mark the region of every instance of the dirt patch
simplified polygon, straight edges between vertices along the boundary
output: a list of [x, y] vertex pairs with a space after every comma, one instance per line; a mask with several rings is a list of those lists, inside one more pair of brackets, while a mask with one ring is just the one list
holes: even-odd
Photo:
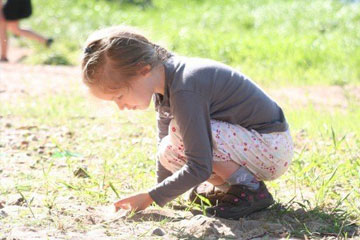
[[346, 109], [352, 104], [360, 105], [360, 86], [348, 86], [344, 87], [336, 86], [305, 86], [307, 87], [295, 88], [297, 87], [275, 89], [271, 89], [269, 92], [272, 97], [276, 99], [280, 103], [286, 103], [294, 108], [298, 108], [305, 107], [312, 105], [316, 109], [327, 109], [330, 111], [336, 109]]
[[[63, 157], [70, 153], [60, 149], [50, 140], [50, 135], [56, 135], [59, 141], [66, 141], [75, 144], [76, 135], [64, 127], [32, 126], [25, 126], [19, 125], [12, 119], [2, 117], [0, 123], [0, 186], [4, 189], [19, 189], [0, 196], [0, 239], [136, 239], [152, 239], [160, 236], [166, 239], [242, 239], [281, 238], [291, 236], [301, 237], [305, 234], [304, 227], [313, 233], [318, 233], [317, 237], [332, 238], [338, 235], [328, 230], [334, 228], [334, 223], [338, 224], [344, 222], [341, 216], [319, 212], [289, 209], [289, 206], [275, 205], [268, 210], [259, 212], [237, 221], [209, 217], [203, 215], [201, 209], [197, 209], [185, 202], [181, 206], [175, 205], [162, 209], [151, 208], [139, 213], [133, 214], [126, 212], [115, 213], [111, 202], [106, 206], [89, 206], [79, 199], [71, 192], [72, 186], [67, 184], [67, 194], [59, 196], [54, 192], [47, 194], [43, 191], [36, 190], [25, 198], [21, 195], [22, 191], [26, 192], [26, 186], [17, 186], [17, 178], [23, 176], [43, 176], [50, 167], [54, 169], [51, 173], [52, 178], [66, 179], [69, 173], [67, 165]], [[358, 226], [345, 223], [343, 230], [351, 236], [360, 234]], [[45, 186], [40, 177], [31, 181], [33, 185]], [[77, 171], [69, 171], [79, 179], [88, 179], [86, 175], [76, 176]], [[86, 167], [78, 168], [74, 170], [82, 169], [86, 173]], [[65, 184], [66, 180], [55, 184]]]
[[[148, 209], [135, 214], [123, 213], [115, 213], [108, 207], [96, 207], [92, 208], [84, 206], [76, 206], [76, 212], [79, 214], [74, 214], [75, 206], [71, 214], [67, 208], [67, 214], [59, 212], [53, 215], [61, 214], [62, 222], [57, 222], [57, 227], [51, 225], [47, 227], [7, 226], [12, 228], [7, 235], [8, 239], [23, 239], [30, 236], [34, 238], [63, 239], [97, 239], [124, 239], [128, 238], [132, 239], [141, 237], [143, 239], [152, 239], [157, 236], [162, 236], [166, 239], [259, 239], [271, 239], [286, 238], [293, 230], [297, 221], [301, 221], [301, 224], [305, 224], [310, 230], [318, 234], [317, 237], [321, 237], [324, 239], [338, 237], [335, 233], [326, 233], [324, 230], [329, 227], [330, 223], [324, 220], [315, 219], [311, 219], [310, 213], [302, 212], [290, 212], [280, 215], [276, 207], [266, 211], [262, 211], [259, 215], [254, 214], [247, 218], [242, 218], [238, 220], [229, 220], [210, 217], [202, 215], [193, 215], [188, 212], [165, 209]], [[15, 209], [5, 208], [2, 212], [7, 211], [6, 216], [14, 214]], [[74, 226], [83, 224], [87, 226], [86, 230], [80, 231]], [[349, 234], [355, 235], [354, 228]], [[273, 218], [274, 214], [281, 217]], [[308, 220], [303, 221], [307, 216]], [[302, 236], [300, 232], [298, 237]], [[53, 218], [55, 222], [57, 218]]]
[[[80, 91], [86, 95], [86, 87], [82, 84], [80, 67], [58, 66], [44, 66], [38, 65], [34, 66], [19, 64], [6, 64], [2, 63], [0, 66], [1, 70], [0, 75], [0, 100], [5, 100], [10, 101], [22, 96], [41, 96], [63, 92]], [[305, 87], [288, 87], [277, 89], [266, 89], [270, 96], [282, 104], [287, 104], [296, 108], [305, 107], [311, 105], [316, 108], [332, 110], [333, 109], [346, 109], [352, 104], [360, 105], [360, 86], [347, 86], [343, 87], [337, 86], [309, 86]]]
[[31, 96], [31, 97], [48, 95], [66, 91], [74, 91], [81, 87], [80, 69], [76, 67], [52, 66], [43, 66], [37, 65], [35, 66], [19, 64], [3, 64], [0, 64], [1, 71], [0, 74], [0, 99], [12, 100], [24, 96]]
[[[173, 206], [162, 209], [149, 209], [138, 214], [116, 213], [111, 205], [90, 207], [72, 195], [50, 198], [56, 194], [36, 193], [25, 199], [20, 192], [25, 191], [27, 186], [21, 186], [18, 191], [0, 195], [0, 239], [152, 239], [160, 237], [167, 239], [242, 239], [281, 238], [291, 236], [302, 237], [307, 234], [304, 229], [311, 231], [314, 237], [330, 238], [339, 237], [328, 230], [334, 228], [334, 224], [345, 223], [341, 230], [351, 236], [360, 234], [359, 227], [347, 222], [340, 216], [333, 213], [329, 214], [290, 208], [275, 204], [271, 209], [253, 214], [237, 221], [214, 218], [202, 215], [202, 210], [186, 207], [182, 210]], [[14, 189], [18, 187], [14, 176], [23, 176], [43, 175], [50, 166], [55, 169], [52, 174], [66, 177], [69, 172], [64, 157], [71, 157], [73, 153], [61, 149], [50, 139], [55, 136], [61, 146], [62, 141], [75, 145], [76, 150], [75, 134], [62, 126], [43, 126], [21, 125], [11, 116], [0, 116], [0, 186], [7, 186], [3, 189]], [[16, 64], [0, 64], [0, 102], [5, 103], [18, 103], [22, 97], [40, 97], [62, 93], [70, 94], [77, 90], [85, 94], [86, 89], [80, 81], [80, 69], [76, 67], [32, 66]], [[341, 109], [360, 103], [360, 87], [353, 86], [352, 87], [315, 87], [268, 89], [269, 94], [280, 102], [284, 102], [296, 107], [312, 105], [316, 108]], [[73, 173], [78, 178], [87, 179], [86, 167], [79, 165]], [[83, 160], [77, 159], [80, 165]], [[71, 189], [70, 184], [64, 186]], [[41, 186], [45, 183], [37, 183]]]

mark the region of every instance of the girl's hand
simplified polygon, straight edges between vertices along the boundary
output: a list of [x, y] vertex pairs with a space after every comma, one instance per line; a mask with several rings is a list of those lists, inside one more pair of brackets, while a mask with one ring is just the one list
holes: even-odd
[[114, 203], [115, 209], [117, 211], [120, 209], [122, 209], [134, 211], [140, 211], [146, 209], [153, 201], [153, 200], [148, 193], [140, 193], [120, 200]]

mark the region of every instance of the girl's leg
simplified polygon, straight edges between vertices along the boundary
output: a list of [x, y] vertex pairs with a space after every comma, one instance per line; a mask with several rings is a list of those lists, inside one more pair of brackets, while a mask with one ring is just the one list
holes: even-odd
[[218, 161], [213, 163], [213, 170], [216, 175], [221, 179], [223, 180], [223, 182], [216, 185], [221, 185], [237, 171], [239, 170], [240, 166], [239, 164], [233, 161], [222, 162]]
[[[284, 173], [289, 166], [293, 154], [293, 150], [291, 137], [289, 132], [268, 134], [260, 134], [255, 131], [250, 131], [240, 126], [218, 121], [212, 120], [211, 125], [213, 140], [213, 167], [214, 173], [224, 180], [226, 180], [241, 168], [247, 169], [255, 176], [257, 180], [271, 180], [275, 179]], [[169, 131], [169, 135], [164, 138], [160, 145], [159, 158], [163, 166], [170, 171], [174, 172], [180, 169], [186, 162], [186, 157], [184, 152], [184, 148], [181, 137], [178, 135], [178, 131]], [[169, 128], [179, 128], [173, 119], [170, 123]]]
[[214, 174], [206, 181], [208, 182], [215, 186], [220, 186], [224, 184], [225, 182], [224, 178], [223, 178], [216, 174]]
[[[182, 141], [179, 136], [177, 136], [175, 132], [169, 131], [170, 135], [163, 138], [159, 146], [158, 157], [158, 165], [165, 169], [171, 173], [178, 171], [186, 162]], [[217, 203], [215, 202], [222, 196], [218, 193], [228, 190], [228, 186], [223, 186], [221, 190], [215, 190], [213, 186], [220, 186], [224, 185], [224, 179], [219, 176], [212, 174], [210, 178], [206, 181], [210, 183], [208, 184], [204, 183], [198, 186], [191, 191], [189, 196], [189, 200], [194, 201], [199, 200], [196, 195], [199, 194], [205, 196], [211, 201], [213, 200], [213, 204]], [[168, 129], [176, 128], [176, 126], [172, 120]], [[162, 174], [158, 170], [158, 181], [159, 179], [163, 180]]]
[[7, 24], [7, 28], [14, 34], [20, 36], [26, 37], [30, 39], [35, 40], [44, 45], [46, 45], [48, 41], [48, 39], [36, 33], [31, 30], [21, 29], [19, 26], [19, 21], [8, 21]]
[[0, 37], [1, 45], [0, 43], [1, 49], [1, 60], [6, 61], [7, 59], [7, 42], [8, 40], [6, 30], [6, 20], [4, 18], [0, 18]]
[[254, 130], [250, 131], [239, 126], [217, 121], [211, 121], [213, 134], [214, 153], [213, 166], [214, 172], [225, 180], [231, 185], [227, 193], [220, 201], [218, 205], [206, 209], [207, 213], [214, 216], [231, 219], [237, 219], [248, 215], [254, 212], [268, 207], [273, 203], [273, 199], [262, 180], [271, 180], [277, 178], [285, 172], [289, 165], [293, 153], [291, 136], [289, 132], [266, 134], [260, 134]]
[[213, 137], [213, 143], [214, 147], [213, 154], [213, 164], [216, 174], [224, 175], [229, 177], [229, 174], [233, 174], [237, 171], [242, 168], [246, 169], [255, 176], [257, 180], [272, 180], [277, 178], [285, 172], [289, 166], [293, 153], [292, 139], [289, 132], [261, 134], [253, 130], [248, 130], [240, 126], [218, 121], [212, 120], [211, 125]]
[[[244, 216], [267, 207], [273, 203], [273, 199], [263, 182], [258, 182], [261, 180], [271, 180], [276, 178], [285, 172], [291, 160], [292, 154], [292, 141], [288, 132], [271, 134], [260, 134], [255, 131], [250, 131], [239, 126], [212, 120], [211, 125], [213, 140], [213, 174], [208, 181], [216, 186], [220, 185], [219, 189], [225, 185], [231, 185], [221, 198], [214, 192], [204, 192], [200, 195], [214, 197], [213, 201], [219, 200], [216, 206], [207, 209], [207, 213], [219, 217], [237, 219]], [[164, 167], [173, 172], [179, 170], [186, 162], [182, 140], [178, 133], [175, 121], [171, 121], [169, 128], [176, 131], [169, 131], [169, 135], [165, 137], [160, 145], [159, 158]], [[201, 193], [196, 188], [194, 192]]]
[[[186, 162], [186, 158], [184, 153], [184, 149], [181, 137], [178, 135], [178, 131], [169, 131], [170, 134], [162, 139], [159, 148], [158, 158], [162, 166], [172, 173], [180, 169]], [[213, 174], [207, 181], [221, 190], [226, 192], [229, 186], [227, 182], [231, 176], [232, 176], [241, 168], [240, 164], [230, 159], [228, 154], [224, 154], [217, 149], [214, 149], [214, 155], [213, 168]], [[251, 174], [244, 169], [236, 175], [244, 175], [248, 177], [243, 180], [241, 179], [243, 184], [249, 183], [252, 187], [254, 184], [249, 182], [256, 179]], [[219, 129], [216, 124], [212, 120], [212, 127], [213, 135], [216, 135], [218, 133]], [[176, 121], [171, 121], [169, 129], [177, 129], [178, 127], [175, 122]], [[222, 139], [215, 138], [214, 144], [219, 145], [224, 145], [221, 141]], [[235, 176], [235, 183], [238, 176]]]

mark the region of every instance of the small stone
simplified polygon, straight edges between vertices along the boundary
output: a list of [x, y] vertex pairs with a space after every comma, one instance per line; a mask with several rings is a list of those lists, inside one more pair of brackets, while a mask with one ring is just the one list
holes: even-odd
[[7, 128], [11, 128], [12, 126], [12, 124], [8, 123], [6, 123], [5, 127]]
[[94, 226], [96, 223], [95, 219], [91, 216], [89, 216], [88, 219]]
[[1, 218], [5, 218], [9, 215], [3, 210], [1, 210], [0, 213], [0, 220]]
[[164, 236], [166, 234], [163, 229], [159, 228], [155, 228], [152, 233], [152, 235], [160, 236]]
[[38, 141], [38, 138], [35, 136], [34, 136], [30, 139], [33, 141]]
[[210, 240], [216, 240], [220, 238], [216, 235], [212, 234], [213, 235], [210, 235], [205, 239]]
[[22, 197], [19, 198], [9, 204], [12, 205], [23, 206], [25, 202], [25, 199]]
[[74, 133], [70, 131], [69, 130], [66, 134], [67, 137], [72, 138], [74, 135]]
[[86, 170], [86, 168], [78, 168], [78, 169], [74, 171], [74, 175], [77, 177], [82, 178], [86, 178], [90, 177]]

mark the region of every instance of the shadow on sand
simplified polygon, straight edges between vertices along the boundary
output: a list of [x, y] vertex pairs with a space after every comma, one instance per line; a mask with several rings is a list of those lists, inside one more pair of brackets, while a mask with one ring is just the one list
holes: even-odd
[[360, 236], [360, 227], [351, 221], [349, 214], [340, 210], [329, 212], [319, 208], [308, 209], [300, 203], [293, 202], [290, 206], [276, 204], [266, 210], [254, 213], [247, 217], [236, 220], [230, 220], [204, 216], [201, 211], [197, 210], [178, 211], [185, 208], [178, 206], [174, 207], [178, 210], [163, 209], [144, 211], [131, 216], [127, 220], [139, 222], [146, 221], [165, 221], [172, 226], [173, 229], [177, 229], [177, 238], [186, 239], [216, 239], [220, 238], [233, 239], [248, 239], [268, 237], [273, 238], [337, 238], [348, 238]]

